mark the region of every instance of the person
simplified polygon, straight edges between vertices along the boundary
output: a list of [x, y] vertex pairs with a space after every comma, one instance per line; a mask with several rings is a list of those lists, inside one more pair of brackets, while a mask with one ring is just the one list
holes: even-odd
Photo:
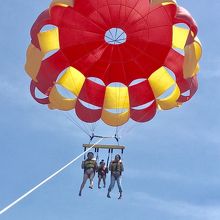
[[95, 173], [97, 169], [97, 165], [96, 161], [94, 157], [94, 154], [91, 152], [90, 151], [87, 155], [87, 159], [81, 163], [83, 164], [81, 165], [82, 169], [84, 169], [83, 181], [80, 188], [79, 195], [80, 196], [82, 195], [82, 191], [88, 179], [90, 180], [90, 184], [89, 188], [92, 189], [93, 189], [93, 181], [95, 174]]
[[122, 197], [122, 184], [121, 186], [122, 173], [124, 170], [123, 164], [121, 158], [121, 156], [117, 154], [115, 157], [116, 158], [112, 161], [111, 162], [109, 167], [109, 171], [111, 171], [111, 181], [108, 190], [107, 198], [111, 198], [110, 193], [113, 189], [116, 181], [117, 183], [120, 195], [118, 199], [121, 199]]
[[106, 187], [106, 174], [108, 173], [108, 169], [105, 164], [104, 160], [101, 160], [101, 161], [98, 168], [97, 173], [98, 171], [98, 186], [99, 190], [101, 188], [100, 183], [101, 185], [101, 180], [103, 180], [104, 188]]

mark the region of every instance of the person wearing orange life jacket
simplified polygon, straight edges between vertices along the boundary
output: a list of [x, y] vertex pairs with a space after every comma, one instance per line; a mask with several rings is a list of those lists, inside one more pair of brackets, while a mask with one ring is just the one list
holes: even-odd
[[100, 187], [101, 180], [103, 180], [104, 188], [106, 187], [106, 174], [108, 173], [108, 169], [105, 165], [105, 164], [104, 160], [102, 160], [99, 165], [97, 172], [98, 172], [98, 187], [100, 190], [101, 186]]
[[82, 169], [84, 169], [83, 181], [80, 188], [79, 195], [80, 196], [82, 195], [82, 191], [88, 179], [90, 180], [90, 184], [89, 188], [93, 189], [93, 181], [95, 174], [95, 173], [97, 169], [97, 163], [94, 157], [94, 154], [91, 152], [90, 151], [87, 155], [87, 159], [81, 163], [83, 164], [81, 165]]
[[111, 181], [108, 190], [107, 198], [111, 198], [110, 193], [113, 189], [116, 181], [117, 183], [120, 195], [118, 199], [121, 199], [122, 197], [122, 184], [121, 186], [122, 173], [124, 170], [123, 164], [121, 158], [121, 156], [117, 154], [115, 157], [115, 158], [110, 164], [109, 169], [111, 172]]

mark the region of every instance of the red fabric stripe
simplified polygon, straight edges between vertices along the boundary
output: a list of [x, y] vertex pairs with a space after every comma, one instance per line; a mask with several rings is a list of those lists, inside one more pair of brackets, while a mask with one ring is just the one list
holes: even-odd
[[131, 120], [132, 119], [137, 122], [146, 122], [150, 120], [155, 116], [157, 107], [156, 102], [153, 102], [150, 106], [144, 109], [139, 110], [131, 109], [130, 111], [131, 115], [130, 113]]
[[171, 70], [175, 75], [177, 79], [178, 80], [176, 81], [184, 79], [183, 78], [183, 68], [184, 56], [179, 53], [173, 49], [170, 49], [170, 51], [164, 63], [164, 66]]
[[79, 100], [77, 100], [76, 106], [75, 108], [76, 114], [80, 120], [81, 120], [88, 123], [93, 123], [97, 121], [101, 118], [102, 110], [102, 109], [95, 110], [91, 109], [88, 108], [81, 104]]
[[50, 9], [51, 21], [52, 24], [53, 22], [53, 25], [59, 26], [61, 24], [64, 17], [63, 17], [67, 8], [65, 7], [63, 7], [57, 6], [56, 5], [54, 6]]
[[182, 102], [181, 103], [189, 101], [194, 95], [197, 92], [198, 88], [198, 81], [197, 76], [195, 76], [189, 79], [185, 80], [184, 80], [178, 83], [179, 87], [180, 87], [181, 93], [183, 93], [188, 91], [191, 93], [188, 96], [182, 95], [179, 97], [178, 102]]
[[153, 92], [149, 83], [147, 79], [146, 81], [144, 81], [135, 85], [131, 86], [128, 87], [129, 91], [130, 105], [131, 107], [135, 107], [143, 105], [149, 102], [154, 100], [155, 98]]
[[[52, 21], [58, 20], [57, 24], [59, 29], [61, 49], [69, 61], [71, 65], [83, 73], [85, 77], [93, 76], [94, 77], [100, 77], [104, 82], [107, 85], [113, 82], [120, 82], [128, 86], [134, 79], [143, 77], [147, 78], [150, 74], [163, 65], [163, 63], [171, 47], [172, 41], [172, 16], [176, 8], [173, 6], [163, 6], [159, 5], [152, 10], [149, 6], [149, 2], [141, 0], [140, 1], [134, 0], [128, 1], [124, 4], [118, 0], [100, 2], [88, 1], [87, 5], [82, 1], [76, 1], [73, 8], [69, 7], [65, 9], [60, 10], [56, 7], [52, 8], [51, 13], [52, 17]], [[121, 45], [109, 45], [104, 41], [105, 32], [112, 27], [122, 28], [127, 35], [127, 41]]]
[[[133, 86], [129, 86], [132, 81], [141, 78], [147, 78], [156, 70], [162, 66], [169, 68], [175, 74], [177, 83], [182, 93], [178, 101], [183, 102], [187, 101], [194, 95], [198, 88], [198, 82], [196, 77], [185, 80], [183, 77], [183, 65], [184, 57], [176, 51], [172, 49], [172, 25], [178, 23], [186, 23], [196, 37], [197, 31], [197, 27], [196, 23], [188, 12], [184, 8], [178, 7], [174, 4], [163, 6], [159, 4], [152, 6], [147, 0], [131, 0], [124, 2], [120, 0], [100, 1], [88, 0], [86, 5], [83, 0], [78, 0], [73, 7], [66, 8], [58, 6], [52, 7], [51, 11], [46, 10], [38, 17], [31, 30], [32, 43], [39, 49], [39, 44], [37, 36], [43, 26], [49, 24], [56, 25], [59, 30], [59, 36], [61, 49], [56, 53], [43, 61], [42, 62], [37, 78], [38, 82], [32, 81], [30, 87], [31, 93], [35, 100], [42, 104], [49, 104], [49, 97], [41, 99], [36, 97], [35, 92], [36, 86], [43, 94], [48, 95], [58, 76], [65, 68], [72, 66], [80, 71], [86, 77], [98, 77], [107, 85], [113, 82], [120, 82], [128, 86], [129, 91], [130, 105], [130, 117], [137, 122], [145, 122], [151, 120], [156, 114], [157, 105], [151, 88], [147, 80]], [[95, 122], [101, 118], [102, 109], [89, 109], [82, 104], [80, 100], [102, 108], [105, 94], [105, 86], [100, 85], [88, 79], [86, 79], [78, 98], [76, 105], [76, 114], [83, 121], [90, 123]], [[112, 27], [122, 28], [127, 35], [127, 41], [121, 45], [109, 45], [104, 41], [105, 32]], [[154, 101], [150, 106], [140, 110], [133, 108], [142, 105]], [[193, 43], [194, 37], [190, 33], [186, 44]], [[182, 95], [185, 91], [190, 91], [190, 95], [186, 96]]]
[[51, 24], [51, 20], [50, 20], [51, 18], [50, 17], [49, 10], [45, 10], [45, 11], [41, 13], [33, 25], [30, 32], [31, 34], [31, 39], [32, 39], [31, 41], [33, 45], [39, 49], [40, 49], [40, 47], [37, 35], [39, 33], [43, 26], [48, 25], [46, 24]]
[[36, 81], [35, 83], [32, 79], [30, 86], [30, 92], [32, 96], [38, 103], [43, 104], [49, 104], [49, 98], [48, 97], [44, 98], [37, 98], [35, 94], [36, 86]]
[[105, 95], [105, 91], [106, 87], [102, 85], [100, 85], [88, 79], [86, 79], [80, 93], [78, 98], [86, 102], [99, 107], [103, 107], [103, 104]]
[[45, 94], [48, 94], [49, 90], [54, 84], [55, 83], [58, 76], [65, 68], [69, 67], [69, 64], [64, 55], [59, 51], [57, 52], [43, 61], [42, 62], [40, 69], [38, 73], [37, 78], [38, 81], [37, 86], [40, 91]]
[[190, 30], [194, 33], [194, 38], [190, 33], [187, 40], [186, 45], [191, 44], [194, 40], [195, 36], [197, 35], [198, 29], [196, 21], [195, 21], [191, 15], [186, 9], [182, 7], [178, 7], [177, 13], [175, 18], [174, 20], [174, 24], [180, 23], [184, 23], [189, 26]]

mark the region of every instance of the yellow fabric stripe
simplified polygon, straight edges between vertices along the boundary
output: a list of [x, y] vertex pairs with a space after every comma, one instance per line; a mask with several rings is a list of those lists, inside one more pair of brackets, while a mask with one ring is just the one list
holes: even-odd
[[102, 108], [109, 109], [117, 109], [126, 108], [130, 108], [129, 96], [128, 89], [127, 87], [113, 87], [107, 86], [106, 89], [104, 103], [104, 107]]
[[164, 67], [161, 67], [161, 68], [154, 72], [148, 79], [149, 82], [153, 91], [155, 97], [157, 98], [163, 94], [165, 92], [171, 87], [175, 84], [175, 82], [174, 80], [167, 71]]
[[59, 37], [58, 28], [54, 28], [54, 29], [43, 32], [38, 33], [38, 38], [41, 50], [44, 54], [45, 54], [53, 50], [57, 50], [60, 49], [59, 41]]
[[196, 37], [195, 40], [194, 45], [196, 54], [196, 58], [198, 62], [201, 58], [202, 54], [202, 45], [198, 37]]
[[172, 4], [176, 4], [176, 1], [174, 0], [168, 0], [170, 1], [164, 0], [160, 0], [163, 1], [162, 5], [164, 6]]
[[37, 80], [36, 78], [40, 68], [42, 60], [43, 60], [44, 54], [37, 48], [32, 44], [30, 44], [27, 50], [26, 55], [26, 59], [25, 70], [30, 77], [36, 82], [37, 82]]
[[85, 81], [85, 78], [83, 74], [76, 69], [72, 67], [69, 67], [60, 79], [59, 79], [57, 83], [62, 86], [66, 89], [70, 91], [76, 96], [78, 96], [80, 92]]
[[202, 53], [202, 49], [201, 44], [198, 38], [195, 38], [196, 41], [191, 44], [186, 46], [184, 50], [185, 51], [185, 55], [183, 69], [184, 78], [190, 78], [192, 77], [199, 72], [199, 65], [198, 63], [201, 57]]
[[174, 48], [182, 49], [183, 50], [185, 46], [189, 33], [189, 30], [187, 29], [175, 26], [173, 26], [173, 40], [172, 44]]
[[53, 0], [50, 5], [49, 10], [53, 7], [55, 6], [68, 7], [69, 6], [73, 7], [75, 1], [73, 0]]
[[110, 126], [114, 126], [114, 127], [123, 125], [124, 124], [129, 120], [130, 116], [130, 111], [127, 111], [119, 114], [115, 114], [107, 111], [103, 109], [101, 119], [102, 117], [103, 122]]
[[185, 51], [185, 55], [183, 67], [183, 72], [184, 78], [187, 78], [185, 79], [192, 77], [195, 71], [197, 64], [196, 54], [195, 50], [194, 43], [191, 44], [186, 46], [184, 50]]
[[151, 4], [160, 4], [165, 5], [172, 4], [176, 3], [176, 0], [151, 0]]
[[50, 104], [48, 104], [48, 107], [51, 109], [57, 109], [65, 111], [67, 111], [71, 110], [75, 108], [76, 100], [77, 99], [68, 99], [64, 97], [57, 91], [56, 86], [54, 86], [51, 91], [49, 95], [49, 98]]
[[180, 95], [180, 90], [178, 86], [176, 84], [174, 91], [173, 90], [172, 94], [165, 98], [157, 100], [158, 108], [164, 110], [168, 110], [179, 106], [179, 102], [178, 104], [177, 101]]

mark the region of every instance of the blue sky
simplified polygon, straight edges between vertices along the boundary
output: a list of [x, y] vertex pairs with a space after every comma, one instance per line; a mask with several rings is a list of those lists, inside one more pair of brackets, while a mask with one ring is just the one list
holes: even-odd
[[[219, 15], [220, 1], [214, 0], [210, 3], [206, 0], [194, 1], [178, 0], [179, 4], [187, 8], [193, 15], [199, 26], [199, 37], [203, 44], [203, 55], [199, 77], [199, 91], [192, 100], [181, 108], [166, 112], [159, 112], [155, 118], [149, 123], [135, 127], [121, 142], [127, 146], [124, 158], [125, 172], [123, 179], [124, 193], [124, 199], [120, 202], [116, 200], [117, 193], [116, 189], [111, 200], [106, 199], [106, 192], [102, 190], [91, 191], [86, 188], [82, 199], [77, 196], [82, 174], [79, 161], [68, 169], [3, 215], [1, 216], [1, 220], [38, 220], [83, 219], [92, 219], [103, 218], [107, 220], [114, 218], [122, 219], [185, 220], [220, 220], [220, 214], [220, 122], [218, 114], [220, 110], [219, 102], [220, 59], [218, 48], [220, 36], [219, 25], [220, 13]], [[34, 102], [29, 93], [29, 80], [23, 69], [25, 58], [26, 48], [30, 41], [29, 30], [37, 15], [48, 6], [50, 1], [43, 0], [37, 1], [8, 0], [1, 5], [0, 22], [0, 62], [1, 66], [0, 81], [0, 141], [0, 208], [4, 207], [58, 169], [80, 153], [82, 143], [87, 142], [87, 137], [69, 122], [63, 114], [57, 111], [50, 111], [46, 108]]]

